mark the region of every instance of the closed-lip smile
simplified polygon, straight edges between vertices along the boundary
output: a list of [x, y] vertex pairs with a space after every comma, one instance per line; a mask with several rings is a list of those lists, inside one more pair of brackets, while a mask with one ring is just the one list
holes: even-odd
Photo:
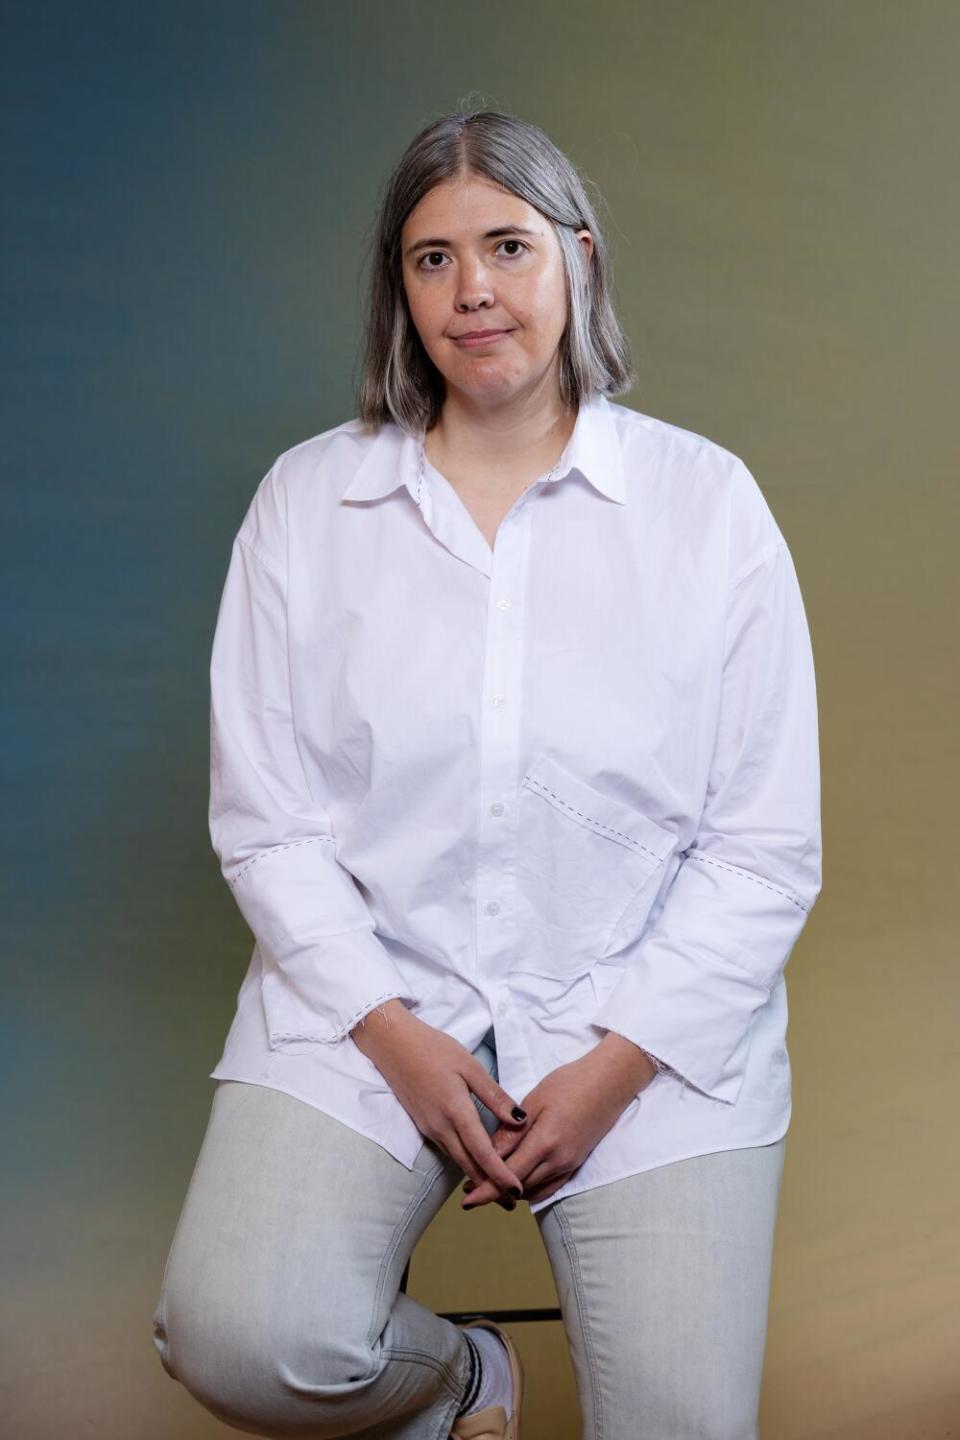
[[497, 338], [510, 332], [504, 328], [497, 329], [489, 329], [477, 331], [465, 332], [453, 336], [454, 340], [459, 342], [478, 343], [484, 340]]

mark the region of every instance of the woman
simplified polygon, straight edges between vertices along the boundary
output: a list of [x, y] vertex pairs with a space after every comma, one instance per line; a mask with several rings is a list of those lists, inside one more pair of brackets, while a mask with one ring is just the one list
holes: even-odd
[[285, 451], [260, 483], [234, 542], [212, 653], [211, 838], [256, 943], [220, 1063], [211, 1116], [167, 1264], [154, 1330], [163, 1365], [218, 1417], [252, 1434], [516, 1440], [524, 1378], [511, 1338], [491, 1320], [457, 1327], [398, 1290], [415, 1242], [461, 1180], [467, 1205], [529, 1203], [552, 1265], [589, 1440], [744, 1440], [756, 1432], [775, 1221], [791, 1102], [783, 968], [820, 889], [819, 771], [814, 670], [804, 610], [790, 553], [756, 482], [739, 458], [707, 439], [612, 402], [634, 379], [613, 310], [603, 236], [576, 170], [538, 128], [498, 112], [439, 119], [407, 147], [381, 202], [358, 417]]

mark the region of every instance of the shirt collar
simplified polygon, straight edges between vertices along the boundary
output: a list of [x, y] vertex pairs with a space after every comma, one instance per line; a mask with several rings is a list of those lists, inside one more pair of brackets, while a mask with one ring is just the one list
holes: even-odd
[[[625, 477], [616, 421], [610, 401], [602, 392], [596, 392], [589, 398], [581, 401], [574, 429], [551, 477], [552, 484], [575, 470], [600, 492], [619, 503], [626, 502]], [[342, 493], [343, 499], [362, 500], [383, 497], [404, 484], [415, 499], [419, 475], [418, 448], [422, 436], [404, 431], [392, 420], [380, 427], [360, 465]]]

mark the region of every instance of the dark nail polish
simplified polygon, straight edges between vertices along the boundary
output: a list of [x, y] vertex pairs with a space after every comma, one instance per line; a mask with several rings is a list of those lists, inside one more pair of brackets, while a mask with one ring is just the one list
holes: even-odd
[[526, 1118], [526, 1113], [520, 1106], [514, 1106], [511, 1113], [514, 1119], [521, 1121]]

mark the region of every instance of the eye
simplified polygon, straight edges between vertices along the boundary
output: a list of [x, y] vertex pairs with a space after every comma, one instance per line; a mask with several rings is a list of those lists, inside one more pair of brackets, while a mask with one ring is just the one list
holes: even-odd
[[[445, 267], [438, 265], [429, 265], [424, 262], [435, 257], [443, 257], [444, 252], [434, 251], [425, 253], [417, 263], [417, 268], [426, 271], [432, 270], [436, 271]], [[501, 241], [497, 247], [499, 250], [503, 245], [520, 246], [520, 251], [503, 257], [509, 260], [519, 258], [519, 254], [529, 249], [525, 243], [516, 239], [508, 238]]]

